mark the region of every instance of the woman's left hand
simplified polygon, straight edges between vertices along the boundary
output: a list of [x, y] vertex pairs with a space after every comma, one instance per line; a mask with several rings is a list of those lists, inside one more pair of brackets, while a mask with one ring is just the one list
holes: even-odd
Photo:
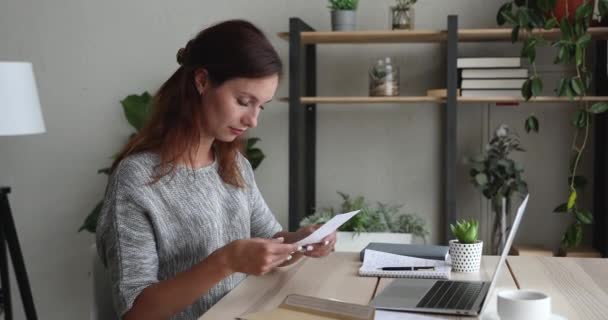
[[[324, 238], [318, 243], [311, 244], [303, 247], [302, 254], [306, 256], [313, 257], [324, 257], [329, 255], [334, 249], [337, 239], [337, 234], [334, 230], [334, 232]], [[309, 226], [303, 227], [296, 231], [299, 239], [302, 239], [309, 235], [319, 228], [322, 225], [313, 225]]]

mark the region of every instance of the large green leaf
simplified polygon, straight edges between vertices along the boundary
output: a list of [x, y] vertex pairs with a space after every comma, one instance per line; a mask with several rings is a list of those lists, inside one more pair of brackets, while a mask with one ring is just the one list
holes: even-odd
[[127, 121], [138, 131], [141, 130], [148, 119], [150, 115], [152, 98], [148, 92], [145, 92], [140, 95], [130, 95], [121, 101]]

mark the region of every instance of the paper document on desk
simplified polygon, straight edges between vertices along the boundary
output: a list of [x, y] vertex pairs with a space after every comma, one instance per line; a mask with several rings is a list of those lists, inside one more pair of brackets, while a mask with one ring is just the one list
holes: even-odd
[[354, 216], [361, 211], [359, 210], [350, 212], [336, 215], [311, 234], [305, 238], [295, 243], [300, 246], [305, 246], [311, 244], [318, 243], [324, 238], [336, 230]]
[[[382, 252], [366, 249], [363, 263], [359, 270], [359, 276], [409, 278], [449, 279], [451, 267], [444, 261], [417, 258]], [[402, 267], [400, 266], [419, 267], [434, 267], [434, 270], [407, 271], [409, 270], [393, 271], [382, 270], [383, 267]]]

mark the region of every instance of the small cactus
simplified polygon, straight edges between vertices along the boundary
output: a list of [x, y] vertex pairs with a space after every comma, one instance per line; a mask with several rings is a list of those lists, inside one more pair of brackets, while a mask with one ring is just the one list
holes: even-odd
[[453, 234], [461, 244], [469, 244], [476, 243], [478, 238], [478, 229], [479, 223], [476, 219], [471, 219], [467, 221], [467, 220], [456, 221], [456, 225], [450, 224], [450, 227]]

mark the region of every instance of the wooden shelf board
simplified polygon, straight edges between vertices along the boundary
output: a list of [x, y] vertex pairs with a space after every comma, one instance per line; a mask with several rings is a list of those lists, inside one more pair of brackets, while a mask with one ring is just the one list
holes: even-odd
[[[384, 103], [419, 103], [423, 102], [436, 103], [440, 103], [445, 102], [445, 98], [429, 96], [407, 96], [385, 97], [353, 96], [327, 96], [323, 97], [301, 97], [301, 103], [306, 104], [361, 104]], [[561, 103], [576, 102], [579, 100], [571, 100], [567, 97], [560, 97], [545, 96], [533, 98], [526, 102], [523, 98], [505, 97], [458, 97], [458, 102], [467, 103], [492, 103], [496, 102], [501, 103]], [[587, 96], [582, 101], [595, 102], [608, 102], [608, 96]], [[280, 98], [279, 100], [283, 102], [289, 102], [288, 98]]]
[[[442, 30], [367, 30], [363, 31], [324, 31], [302, 32], [302, 44], [323, 43], [395, 43], [416, 42], [420, 43], [429, 42], [443, 42], [447, 41], [447, 30]], [[459, 29], [458, 34], [459, 41], [464, 42], [503, 41], [511, 41], [511, 28], [489, 28], [487, 29]], [[593, 39], [608, 39], [608, 27], [591, 27], [589, 32]], [[545, 39], [552, 40], [557, 39], [561, 32], [558, 28], [549, 30], [536, 30], [533, 34], [541, 34]], [[284, 40], [289, 41], [289, 32], [281, 32], [277, 35]], [[523, 33], [519, 33], [522, 39], [527, 37]]]

